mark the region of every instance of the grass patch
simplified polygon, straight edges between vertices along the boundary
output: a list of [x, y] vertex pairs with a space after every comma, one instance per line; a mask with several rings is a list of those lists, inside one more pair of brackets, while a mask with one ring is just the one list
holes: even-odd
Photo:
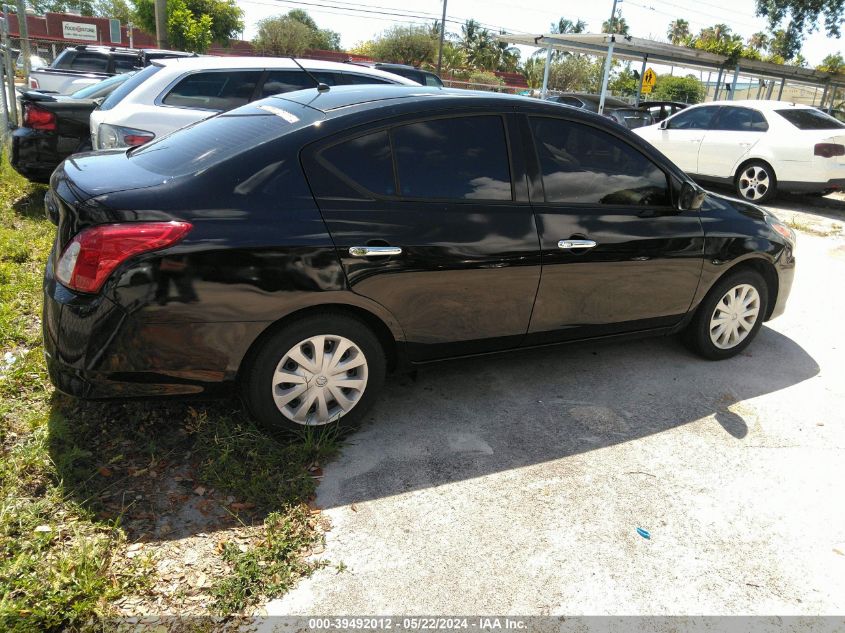
[[[316, 469], [337, 451], [341, 439], [330, 432], [308, 429], [297, 437], [271, 437], [258, 429], [236, 402], [192, 403], [173, 401], [86, 404], [54, 393], [44, 368], [40, 326], [42, 270], [56, 231], [42, 213], [44, 188], [25, 181], [0, 159], [0, 493], [0, 631], [83, 630], [121, 615], [118, 606], [127, 596], [153, 602], [174, 611], [181, 596], [202, 595], [199, 613], [235, 614], [267, 597], [282, 593], [315, 567], [303, 558], [320, 538], [316, 517], [305, 504], [314, 496]], [[175, 537], [162, 531], [168, 521], [179, 537], [188, 540], [200, 529], [177, 513], [192, 503], [228, 519], [227, 525], [204, 524], [203, 531], [249, 529], [247, 545], [226, 542], [217, 554], [219, 570], [207, 587], [190, 587], [183, 581], [165, 592], [156, 566], [172, 554]], [[131, 542], [144, 542], [144, 556], [128, 556]]]

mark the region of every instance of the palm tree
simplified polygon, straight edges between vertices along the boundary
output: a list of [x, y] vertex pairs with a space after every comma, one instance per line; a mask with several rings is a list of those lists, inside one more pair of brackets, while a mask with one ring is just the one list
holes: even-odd
[[673, 45], [679, 45], [690, 38], [689, 21], [679, 18], [672, 21], [669, 25], [667, 36]]
[[498, 67], [501, 55], [500, 49], [490, 32], [473, 19], [469, 19], [461, 28], [461, 33], [458, 43], [459, 48], [464, 51], [469, 66], [476, 69], [492, 70]]
[[602, 25], [602, 33], [609, 33], [618, 34], [626, 36], [629, 34], [629, 27], [624, 17], [620, 16], [618, 17], [614, 17], [606, 21]]
[[769, 37], [766, 33], [762, 32], [757, 32], [752, 35], [748, 40], [748, 46], [752, 49], [756, 51], [760, 51], [766, 49], [769, 44]]
[[556, 24], [552, 22], [550, 32], [554, 34], [582, 33], [586, 30], [587, 24], [584, 20], [579, 19], [575, 22], [565, 18], [561, 17]]

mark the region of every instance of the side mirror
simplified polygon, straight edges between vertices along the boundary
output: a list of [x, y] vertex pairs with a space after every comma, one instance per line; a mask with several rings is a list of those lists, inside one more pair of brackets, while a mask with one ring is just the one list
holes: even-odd
[[669, 128], [669, 124], [668, 119], [664, 119], [659, 125], [659, 129], [664, 130]]
[[682, 184], [677, 206], [679, 211], [686, 211], [688, 210], [695, 211], [699, 210], [706, 196], [706, 192], [699, 187], [685, 180]]

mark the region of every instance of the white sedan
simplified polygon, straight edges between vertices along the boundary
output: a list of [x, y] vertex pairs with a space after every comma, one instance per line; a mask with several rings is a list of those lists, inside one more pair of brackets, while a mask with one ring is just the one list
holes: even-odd
[[687, 108], [656, 125], [638, 128], [632, 131], [651, 143], [685, 171], [698, 180], [731, 184], [740, 198], [760, 203], [773, 199], [777, 191], [825, 193], [845, 188], [845, 124], [814, 108], [780, 101], [750, 100], [713, 102]]
[[358, 84], [394, 84], [420, 86], [416, 82], [401, 76], [376, 69], [352, 64], [303, 59], [297, 62], [290, 58], [201, 56], [155, 60], [110, 94], [89, 117], [93, 148], [102, 149], [137, 146], [190, 124], [268, 96], [315, 86], [315, 80], [328, 86]]

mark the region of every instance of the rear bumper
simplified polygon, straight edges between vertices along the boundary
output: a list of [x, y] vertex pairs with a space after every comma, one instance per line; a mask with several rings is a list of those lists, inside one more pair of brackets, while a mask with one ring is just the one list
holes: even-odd
[[268, 324], [262, 323], [145, 323], [133, 317], [128, 310], [104, 296], [90, 296], [74, 293], [56, 281], [53, 274], [52, 263], [48, 263], [44, 277], [42, 326], [45, 357], [51, 381], [58, 390], [71, 396], [88, 399], [155, 397], [167, 395], [186, 396], [225, 396], [233, 393], [238, 368], [249, 345]]
[[63, 153], [57, 152], [58, 142], [58, 136], [54, 133], [20, 127], [11, 134], [9, 156], [12, 167], [19, 173], [30, 180], [43, 183], [47, 183], [54, 169], [68, 156], [69, 152]]

